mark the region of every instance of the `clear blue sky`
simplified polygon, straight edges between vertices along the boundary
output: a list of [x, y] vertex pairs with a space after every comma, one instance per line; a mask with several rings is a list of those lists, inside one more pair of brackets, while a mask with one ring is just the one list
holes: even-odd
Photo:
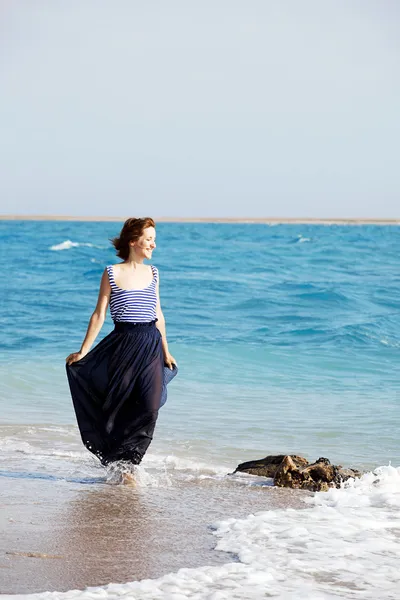
[[400, 217], [400, 3], [396, 0], [108, 0], [5, 0], [1, 3], [0, 68], [0, 213], [93, 215], [347, 217]]

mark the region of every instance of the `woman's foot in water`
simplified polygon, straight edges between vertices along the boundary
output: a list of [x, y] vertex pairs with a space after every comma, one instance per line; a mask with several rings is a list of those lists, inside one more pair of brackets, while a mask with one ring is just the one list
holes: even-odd
[[137, 484], [136, 479], [133, 473], [129, 472], [123, 472], [121, 475], [121, 482], [123, 485], [134, 486]]
[[126, 461], [119, 461], [117, 462], [113, 462], [106, 466], [107, 470], [106, 479], [108, 483], [116, 485], [120, 485], [137, 486], [136, 470], [136, 466], [131, 463]]

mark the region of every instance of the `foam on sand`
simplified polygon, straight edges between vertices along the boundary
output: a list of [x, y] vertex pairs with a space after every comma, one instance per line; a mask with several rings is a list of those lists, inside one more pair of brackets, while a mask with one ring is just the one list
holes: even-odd
[[[261, 512], [242, 519], [228, 519], [216, 524], [217, 549], [231, 554], [230, 562], [221, 566], [209, 566], [192, 569], [183, 569], [157, 579], [69, 591], [65, 593], [44, 593], [14, 596], [18, 598], [42, 600], [86, 600], [97, 598], [108, 600], [127, 598], [138, 600], [154, 600], [158, 599], [185, 600], [258, 599], [268, 597], [294, 599], [324, 600], [338, 598], [389, 599], [398, 597], [400, 546], [400, 468], [385, 466], [363, 476], [360, 480], [347, 482], [342, 489], [316, 494], [308, 500], [310, 506], [303, 510], [290, 509]], [[240, 562], [232, 562], [232, 554], [236, 556]]]

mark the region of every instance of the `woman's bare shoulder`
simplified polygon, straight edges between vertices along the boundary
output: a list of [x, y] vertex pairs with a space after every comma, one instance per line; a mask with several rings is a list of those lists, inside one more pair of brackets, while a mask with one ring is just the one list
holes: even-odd
[[107, 265], [106, 269], [111, 268], [113, 270], [115, 270], [116, 268], [117, 272], [124, 263], [122, 262], [118, 263], [112, 264]]

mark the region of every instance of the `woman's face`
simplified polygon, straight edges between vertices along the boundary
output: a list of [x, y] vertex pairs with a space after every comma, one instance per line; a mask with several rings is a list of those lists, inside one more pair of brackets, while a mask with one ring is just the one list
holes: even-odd
[[136, 241], [134, 243], [135, 250], [139, 252], [143, 257], [147, 259], [151, 259], [153, 250], [155, 249], [156, 245], [155, 241], [156, 237], [156, 232], [154, 227], [149, 227], [144, 229], [142, 234], [140, 238]]

